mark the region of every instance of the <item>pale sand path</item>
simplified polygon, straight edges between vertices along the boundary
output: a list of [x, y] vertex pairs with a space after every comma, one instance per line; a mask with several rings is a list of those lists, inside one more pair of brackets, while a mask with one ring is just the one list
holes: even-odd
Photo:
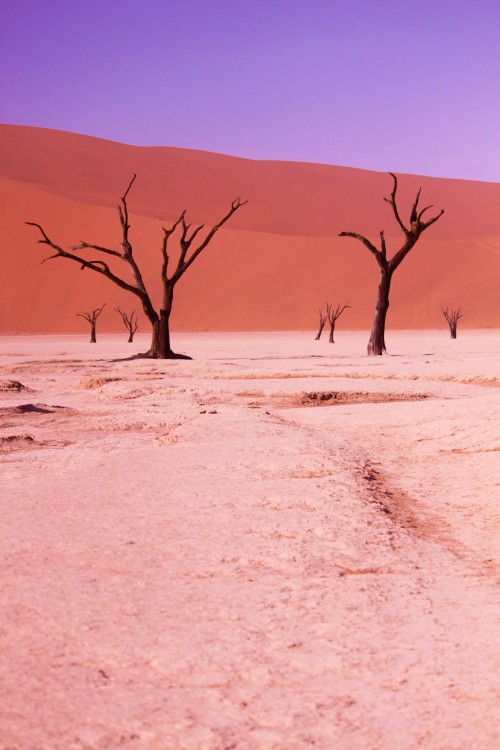
[[[338, 332], [336, 345], [313, 341], [310, 334], [181, 335], [175, 347], [196, 357], [193, 362], [110, 361], [144, 347], [144, 340], [129, 347], [121, 337], [105, 337], [93, 347], [80, 337], [0, 338], [0, 488], [3, 577], [1, 593], [0, 750], [295, 750], [314, 747], [324, 750], [492, 750], [500, 744], [498, 483], [500, 335], [496, 332], [465, 332], [453, 343], [443, 331], [388, 335], [391, 357], [364, 358], [366, 334]], [[414, 400], [363, 403], [297, 408], [305, 392], [371, 393]], [[15, 390], [15, 380], [32, 390]]]

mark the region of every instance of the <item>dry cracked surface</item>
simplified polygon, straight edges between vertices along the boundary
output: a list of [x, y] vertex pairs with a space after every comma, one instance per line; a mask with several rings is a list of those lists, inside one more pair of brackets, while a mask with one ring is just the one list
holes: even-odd
[[388, 750], [492, 750], [500, 745], [500, 682], [498, 453], [499, 449], [498, 332], [471, 334], [453, 348], [436, 335], [400, 334], [393, 345], [401, 354], [371, 360], [358, 352], [359, 336], [321, 349], [303, 334], [184, 335], [180, 340], [193, 362], [123, 361], [128, 348], [110, 336], [94, 349], [79, 339], [4, 339], [0, 348], [0, 488], [3, 580], [0, 596], [3, 614], [0, 630], [0, 750]]

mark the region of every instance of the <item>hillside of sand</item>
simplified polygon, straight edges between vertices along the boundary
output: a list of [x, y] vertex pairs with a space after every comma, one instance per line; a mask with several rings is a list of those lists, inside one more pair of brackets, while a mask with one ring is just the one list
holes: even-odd
[[[150, 292], [157, 304], [162, 225], [175, 220], [186, 207], [189, 222], [214, 225], [237, 195], [248, 200], [178, 284], [172, 321], [174, 330], [284, 330], [315, 329], [318, 309], [328, 302], [351, 302], [339, 324], [352, 330], [370, 327], [378, 280], [378, 267], [366, 249], [354, 240], [337, 237], [341, 230], [355, 230], [375, 239], [384, 228], [391, 253], [398, 247], [402, 237], [385, 198], [393, 185], [388, 174], [317, 164], [251, 160], [191, 150], [166, 147], [138, 147], [65, 132], [3, 124], [0, 128], [0, 191], [4, 217], [0, 247], [0, 269], [3, 281], [0, 302], [0, 332], [83, 332], [85, 324], [75, 313], [108, 303], [99, 323], [103, 331], [119, 331], [121, 323], [113, 308], [138, 309], [136, 301], [102, 278], [67, 261], [42, 262], [50, 253], [37, 243], [38, 233], [24, 221], [40, 222], [53, 240], [64, 246], [76, 245], [82, 240], [115, 248], [121, 239], [116, 206], [134, 172], [138, 177], [129, 196], [131, 239]], [[463, 327], [500, 327], [500, 309], [497, 299], [500, 270], [500, 184], [400, 175], [399, 202], [405, 218], [421, 185], [423, 204], [445, 209], [444, 217], [429, 229], [395, 275], [388, 321], [391, 328], [446, 328], [440, 306], [463, 309]], [[142, 315], [141, 330], [147, 329]]]

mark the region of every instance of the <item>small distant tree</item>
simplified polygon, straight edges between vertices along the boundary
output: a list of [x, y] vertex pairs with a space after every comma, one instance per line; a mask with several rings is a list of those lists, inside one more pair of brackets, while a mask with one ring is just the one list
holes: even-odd
[[89, 312], [80, 312], [75, 315], [81, 317], [88, 321], [91, 328], [91, 332], [90, 343], [96, 343], [96, 324], [97, 320], [106, 304], [105, 302], [102, 307], [93, 310]]
[[133, 343], [133, 338], [138, 328], [138, 319], [135, 310], [129, 315], [121, 310], [118, 306], [115, 310], [120, 316], [124, 325], [128, 331], [129, 334], [128, 343]]
[[450, 331], [450, 336], [453, 340], [457, 338], [457, 327], [458, 321], [462, 316], [461, 309], [452, 310], [448, 311], [448, 307], [447, 309], [441, 308], [444, 315], [448, 323]]
[[320, 320], [318, 333], [317, 334], [315, 338], [315, 340], [319, 340], [326, 322], [327, 316], [322, 313], [324, 312], [320, 309], [319, 308], [318, 312]]
[[[106, 247], [84, 241], [66, 250], [51, 240], [40, 224], [33, 222], [25, 223], [37, 228], [41, 235], [40, 244], [44, 244], [55, 250], [55, 254], [48, 257], [43, 262], [56, 258], [65, 258], [78, 264], [81, 270], [88, 269], [104, 276], [118, 286], [139, 298], [146, 316], [152, 327], [152, 340], [150, 349], [144, 356], [162, 359], [191, 359], [191, 357], [173, 352], [171, 347], [169, 322], [172, 309], [175, 287], [185, 273], [200, 254], [208, 245], [218, 231], [247, 201], [242, 201], [239, 197], [232, 201], [230, 208], [224, 216], [202, 236], [203, 225], [194, 226], [186, 223], [186, 209], [182, 212], [179, 218], [168, 228], [163, 227], [163, 240], [161, 246], [161, 263], [160, 276], [162, 284], [162, 295], [159, 309], [156, 309], [145, 285], [141, 271], [135, 258], [129, 234], [130, 227], [127, 200], [129, 192], [136, 178], [134, 173], [118, 207], [118, 212], [121, 229], [120, 250]], [[169, 239], [179, 229], [177, 261], [170, 272]], [[114, 263], [120, 261], [126, 263], [128, 280], [119, 274], [109, 264], [112, 258]], [[80, 254], [90, 250], [100, 254], [98, 259], [88, 259]], [[103, 261], [103, 257], [107, 258], [108, 262]]]
[[329, 343], [334, 343], [334, 333], [335, 325], [337, 320], [345, 309], [351, 306], [347, 303], [341, 307], [340, 303], [338, 304], [336, 309], [334, 310], [331, 304], [327, 303], [327, 316], [330, 324]]
[[444, 212], [443, 208], [437, 215], [426, 221], [423, 218], [424, 214], [434, 206], [429, 205], [418, 211], [421, 187], [418, 192], [410, 213], [409, 228], [404, 224], [400, 216], [396, 201], [396, 195], [398, 184], [396, 174], [389, 173], [393, 179], [393, 188], [390, 198], [383, 199], [391, 205], [394, 216], [404, 236], [404, 243], [391, 259], [387, 259], [387, 250], [384, 231], [380, 231], [380, 249], [364, 236], [356, 232], [346, 231], [341, 232], [339, 236], [351, 237], [358, 240], [373, 254], [380, 268], [380, 278], [374, 319], [367, 348], [368, 355], [381, 355], [386, 351], [385, 338], [385, 326], [387, 313], [389, 306], [389, 296], [392, 277], [395, 271], [419, 239], [422, 233], [438, 220]]

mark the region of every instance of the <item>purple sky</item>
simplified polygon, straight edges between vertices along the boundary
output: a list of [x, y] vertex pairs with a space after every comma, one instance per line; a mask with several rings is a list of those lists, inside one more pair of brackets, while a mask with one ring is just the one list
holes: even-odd
[[182, 146], [260, 159], [285, 159], [500, 182], [500, 0], [148, 0], [2, 0], [0, 4], [0, 122], [35, 125], [83, 133], [133, 144]]

